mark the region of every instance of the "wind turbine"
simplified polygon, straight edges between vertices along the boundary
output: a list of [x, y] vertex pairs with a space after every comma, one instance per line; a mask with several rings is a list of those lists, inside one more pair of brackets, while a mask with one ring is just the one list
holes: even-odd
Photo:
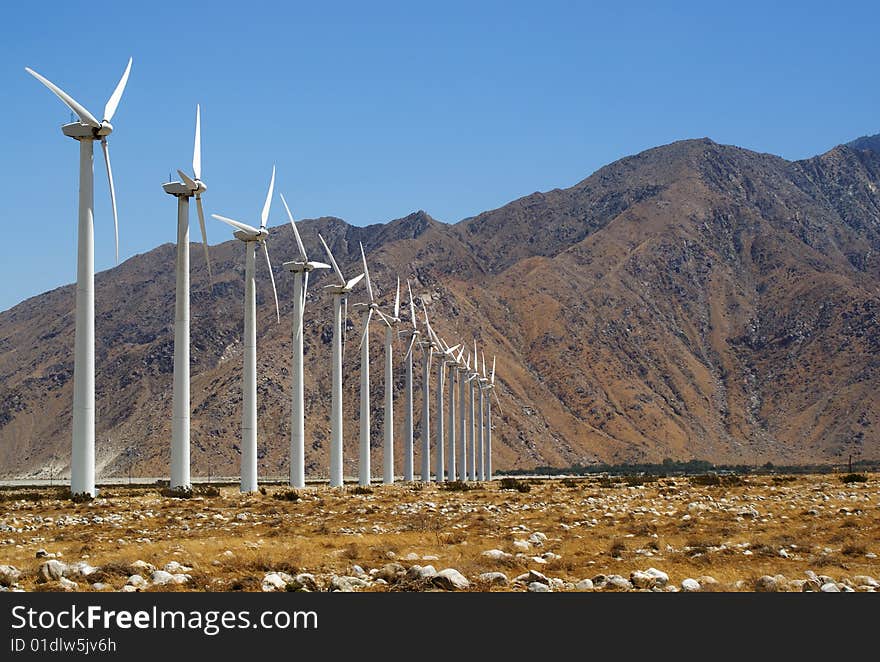
[[177, 228], [176, 293], [174, 335], [173, 416], [171, 452], [171, 469], [170, 488], [187, 490], [191, 488], [190, 469], [190, 308], [189, 199], [195, 197], [209, 277], [213, 284], [201, 194], [208, 189], [201, 179], [200, 108], [197, 104], [195, 136], [192, 161], [193, 179], [178, 169], [182, 182], [170, 182], [163, 184], [164, 191], [178, 199]]
[[476, 341], [474, 344], [474, 366], [473, 371], [469, 372], [467, 380], [468, 384], [468, 420], [467, 424], [468, 444], [469, 464], [471, 480], [476, 481], [478, 478], [475, 419], [475, 406], [474, 379], [478, 377], [477, 366]]
[[393, 438], [394, 434], [393, 393], [394, 386], [393, 379], [393, 350], [392, 343], [395, 330], [400, 322], [400, 280], [398, 276], [393, 318], [379, 313], [386, 325], [385, 332], [385, 364], [384, 368], [385, 386], [385, 401], [383, 462], [383, 483], [388, 484], [394, 484], [394, 445]]
[[[423, 397], [422, 401], [421, 454], [421, 472], [420, 477], [422, 482], [430, 482], [430, 476], [430, 372], [431, 362], [434, 346], [429, 334], [418, 341], [418, 345], [422, 351], [422, 383]], [[426, 328], [430, 329], [426, 308], [425, 317]]]
[[458, 345], [452, 348], [448, 348], [445, 344], [433, 330], [428, 320], [427, 310], [425, 307], [426, 326], [433, 343], [433, 348], [438, 352], [437, 375], [437, 440], [435, 446], [436, 459], [435, 478], [437, 482], [444, 482], [445, 478], [444, 439], [444, 386], [446, 365], [454, 362], [453, 354]]
[[479, 393], [478, 416], [478, 431], [479, 474], [481, 482], [486, 480], [486, 472], [485, 472], [487, 460], [485, 431], [484, 424], [484, 395], [485, 385], [489, 383], [486, 374], [486, 368], [485, 357], [481, 351], [482, 365], [483, 371], [482, 376], [478, 376], [476, 385]]
[[409, 303], [412, 326], [408, 348], [404, 356], [405, 368], [405, 404], [404, 451], [403, 476], [405, 481], [413, 481], [413, 445], [414, 440], [413, 427], [413, 384], [412, 361], [413, 349], [420, 335], [418, 328], [414, 300], [409, 282], [407, 279], [407, 287], [409, 294]]
[[[486, 401], [486, 434], [485, 439], [487, 479], [491, 481], [493, 477], [492, 460], [492, 434], [491, 411], [491, 397], [487, 396]], [[495, 356], [493, 355], [491, 375], [488, 380], [484, 388], [494, 396], [500, 407], [500, 401], [494, 390], [495, 384], [495, 369], [496, 365]]]
[[359, 303], [354, 306], [363, 306], [366, 311], [363, 331], [360, 342], [361, 358], [360, 409], [359, 484], [363, 486], [369, 485], [371, 480], [370, 451], [370, 390], [369, 353], [369, 330], [370, 322], [374, 313], [384, 318], [375, 300], [362, 243], [360, 248], [366, 281], [369, 302], [365, 304]]
[[458, 423], [458, 429], [457, 433], [459, 449], [458, 451], [459, 467], [459, 475], [463, 481], [468, 480], [467, 466], [468, 468], [467, 453], [466, 418], [466, 398], [467, 380], [466, 378], [469, 367], [469, 363], [461, 359], [465, 351], [462, 346], [455, 369], [458, 374], [459, 392]]
[[304, 393], [303, 360], [303, 317], [308, 285], [309, 272], [318, 269], [329, 269], [330, 265], [321, 262], [309, 261], [304, 245], [284, 196], [279, 194], [286, 211], [295, 236], [300, 258], [283, 264], [294, 276], [293, 360], [292, 379], [291, 435], [290, 448], [290, 485], [297, 488], [305, 488], [304, 447]]
[[266, 243], [269, 233], [266, 227], [275, 183], [275, 168], [273, 164], [272, 174], [266, 199], [261, 214], [261, 223], [259, 228], [213, 213], [212, 217], [234, 228], [233, 236], [246, 244], [246, 251], [244, 322], [244, 365], [242, 378], [243, 384], [242, 440], [241, 449], [241, 493], [252, 492], [258, 490], [257, 471], [257, 398], [256, 375], [256, 309], [255, 286], [255, 252], [258, 244], [262, 246], [272, 286], [276, 309], [276, 318], [280, 324], [280, 313], [273, 273]]
[[342, 331], [344, 322], [342, 312], [343, 298], [347, 309], [347, 295], [358, 282], [364, 277], [363, 273], [346, 282], [324, 238], [319, 234], [319, 238], [328, 256], [334, 272], [338, 280], [337, 284], [325, 286], [333, 295], [334, 317], [332, 356], [331, 433], [330, 460], [330, 479], [329, 483], [331, 487], [341, 487], [343, 483], [342, 406]]
[[461, 348], [459, 356], [451, 361], [447, 361], [450, 367], [449, 372], [449, 384], [448, 433], [447, 472], [449, 481], [455, 481], [457, 477], [456, 472], [456, 432], [455, 427], [457, 422], [456, 415], [455, 389], [457, 368], [458, 363], [464, 350]]
[[103, 121], [99, 121], [83, 106], [54, 84], [30, 68], [24, 69], [49, 89], [78, 116], [80, 120], [62, 126], [63, 134], [80, 142], [79, 177], [79, 198], [74, 358], [74, 389], [71, 470], [71, 494], [95, 496], [95, 423], [94, 276], [94, 190], [93, 141], [100, 139], [108, 178], [116, 241], [116, 261], [118, 264], [118, 220], [107, 136], [114, 130], [110, 121], [115, 113], [129, 77], [132, 62], [130, 58], [122, 77], [105, 105]]

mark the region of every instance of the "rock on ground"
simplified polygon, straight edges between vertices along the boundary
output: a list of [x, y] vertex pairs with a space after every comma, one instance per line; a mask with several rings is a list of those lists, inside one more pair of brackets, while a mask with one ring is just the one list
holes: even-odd
[[528, 584], [527, 588], [529, 592], [552, 592], [552, 589], [546, 584], [539, 582], [532, 582]]
[[67, 566], [63, 563], [55, 559], [52, 559], [41, 564], [38, 570], [38, 582], [41, 583], [60, 580], [64, 575], [67, 570]]
[[435, 585], [446, 590], [464, 590], [470, 587], [470, 582], [457, 570], [453, 568], [447, 568], [438, 572], [432, 581]]
[[697, 592], [701, 591], [701, 587], [700, 583], [696, 580], [691, 578], [687, 578], [681, 581], [681, 590], [684, 592]]
[[21, 573], [15, 566], [9, 565], [0, 565], [0, 585], [8, 587], [13, 585], [17, 582], [21, 575]]
[[479, 575], [480, 580], [491, 585], [506, 586], [510, 583], [505, 573], [501, 572], [487, 572]]

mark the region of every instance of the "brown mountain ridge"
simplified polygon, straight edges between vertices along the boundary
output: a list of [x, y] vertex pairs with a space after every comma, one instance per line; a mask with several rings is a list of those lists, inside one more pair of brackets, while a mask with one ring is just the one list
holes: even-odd
[[[428, 304], [436, 329], [448, 340], [477, 341], [488, 357], [498, 354], [498, 389], [504, 410], [493, 409], [496, 468], [698, 458], [719, 462], [833, 462], [849, 456], [880, 459], [880, 337], [877, 318], [880, 310], [880, 153], [864, 139], [797, 162], [701, 139], [676, 142], [613, 162], [571, 188], [535, 193], [450, 226], [421, 211], [385, 224], [355, 228], [336, 218], [308, 219], [298, 225], [310, 255], [320, 259], [319, 230], [348, 274], [358, 269], [359, 241], [365, 246], [373, 280], [389, 304], [396, 275], [410, 279], [417, 299]], [[96, 276], [96, 399], [98, 475], [167, 475], [170, 437], [174, 291], [174, 247], [167, 243]], [[0, 314], [0, 476], [13, 477], [63, 472], [69, 456], [74, 290], [70, 285], [31, 298]], [[194, 475], [237, 475], [241, 404], [240, 383], [244, 259], [240, 241], [211, 246], [215, 283], [213, 293], [197, 251], [192, 258], [192, 446]], [[272, 228], [270, 242], [283, 317], [277, 325], [264, 264], [258, 263], [258, 383], [260, 475], [286, 476], [288, 466], [292, 279], [280, 264], [296, 253], [291, 229], [285, 225]], [[305, 324], [307, 476], [327, 476], [331, 312], [321, 276], [310, 285]], [[356, 348], [361, 321], [350, 305], [345, 356], [345, 472], [356, 474], [359, 359]], [[375, 324], [372, 348], [374, 466], [380, 467], [383, 393], [381, 329]], [[403, 370], [395, 372], [397, 464], [400, 468]]]

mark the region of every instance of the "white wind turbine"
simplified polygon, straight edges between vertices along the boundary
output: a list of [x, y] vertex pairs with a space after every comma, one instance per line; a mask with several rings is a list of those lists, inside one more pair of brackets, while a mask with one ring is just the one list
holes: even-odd
[[[430, 482], [430, 476], [430, 371], [432, 356], [434, 349], [432, 341], [429, 334], [417, 341], [422, 353], [422, 384], [423, 396], [422, 400], [421, 451], [421, 471], [420, 478], [422, 482]], [[425, 318], [426, 328], [430, 329], [428, 321], [427, 312], [425, 308]]]
[[358, 282], [364, 277], [363, 273], [346, 282], [324, 238], [319, 234], [319, 238], [327, 254], [335, 274], [338, 280], [338, 284], [325, 286], [333, 295], [334, 316], [332, 357], [331, 430], [330, 461], [330, 479], [329, 483], [331, 487], [341, 487], [343, 483], [342, 374], [342, 335], [344, 322], [342, 308], [344, 299], [347, 312], [347, 295]]
[[374, 313], [378, 314], [381, 318], [385, 319], [376, 302], [362, 244], [360, 244], [360, 248], [369, 302], [365, 304], [357, 303], [355, 307], [364, 307], [366, 311], [364, 326], [359, 346], [361, 353], [360, 410], [359, 478], [359, 484], [363, 486], [369, 485], [371, 481], [370, 414], [370, 389], [369, 354], [369, 329], [371, 320]]
[[294, 233], [300, 258], [283, 264], [294, 276], [293, 356], [290, 458], [290, 485], [297, 488], [305, 488], [304, 445], [304, 385], [303, 352], [303, 318], [310, 271], [317, 269], [329, 269], [330, 265], [321, 262], [309, 261], [306, 251], [292, 214], [283, 194], [279, 195], [284, 206]]
[[443, 341], [439, 338], [430, 325], [427, 314], [427, 310], [425, 307], [426, 326], [429, 335], [433, 341], [433, 347], [438, 353], [437, 374], [437, 411], [437, 422], [436, 426], [437, 432], [437, 440], [435, 446], [435, 478], [437, 482], [445, 482], [445, 449], [444, 445], [445, 437], [444, 410], [444, 387], [446, 366], [455, 361], [454, 352], [458, 345], [452, 348], [447, 347]]
[[57, 96], [79, 117], [79, 121], [62, 126], [63, 134], [80, 142], [79, 177], [79, 198], [74, 358], [74, 389], [71, 470], [71, 493], [95, 496], [95, 407], [94, 292], [94, 192], [93, 141], [100, 139], [108, 178], [116, 241], [116, 261], [118, 264], [118, 220], [107, 136], [114, 130], [110, 121], [115, 113], [129, 77], [132, 63], [131, 57], [122, 76], [105, 106], [103, 121], [99, 121], [83, 106], [54, 84], [30, 68], [25, 69]]
[[191, 489], [190, 470], [190, 306], [189, 199], [195, 197], [209, 277], [213, 284], [201, 194], [208, 189], [201, 179], [200, 108], [197, 104], [196, 125], [192, 164], [193, 179], [178, 169], [182, 182], [170, 182], [163, 185], [165, 192], [176, 197], [178, 201], [177, 226], [176, 293], [174, 333], [173, 410], [171, 453], [170, 488], [175, 489]]
[[255, 286], [255, 251], [258, 244], [262, 246], [272, 286], [276, 309], [276, 317], [280, 324], [280, 313], [273, 273], [266, 243], [269, 233], [266, 227], [275, 183], [275, 169], [274, 164], [266, 199], [261, 214], [261, 223], [259, 228], [213, 213], [212, 217], [229, 225], [234, 228], [234, 237], [245, 243], [246, 251], [244, 322], [244, 358], [242, 398], [243, 402], [241, 458], [241, 493], [252, 492], [258, 490], [257, 469], [257, 399], [256, 376], [256, 309]]
[[[485, 436], [484, 440], [485, 446], [485, 457], [487, 480], [493, 480], [492, 455], [492, 433], [491, 410], [491, 398], [488, 394], [486, 397], [486, 407]], [[484, 389], [496, 398], [500, 408], [500, 401], [494, 390], [495, 384], [495, 373], [496, 361], [493, 355], [491, 375], [486, 381]], [[484, 364], [484, 377], [485, 375], [485, 362]]]
[[478, 377], [476, 347], [476, 340], [474, 343], [474, 368], [469, 372], [467, 380], [468, 384], [468, 420], [467, 424], [468, 444], [469, 466], [471, 480], [476, 481], [478, 477], [476, 438], [475, 401], [474, 380]]
[[476, 385], [479, 393], [478, 406], [478, 458], [479, 472], [481, 481], [486, 480], [486, 467], [487, 463], [486, 440], [484, 422], [484, 392], [489, 379], [486, 376], [486, 368], [485, 357], [481, 351], [482, 365], [482, 375], [476, 378]]
[[383, 483], [388, 484], [394, 484], [394, 445], [393, 438], [394, 434], [393, 391], [394, 387], [393, 376], [393, 348], [392, 343], [395, 330], [400, 322], [400, 280], [398, 276], [393, 317], [389, 318], [383, 314], [382, 318], [386, 325], [385, 332], [385, 364], [384, 369], [385, 385], [385, 400], [383, 461]]
[[457, 477], [456, 472], [456, 431], [455, 426], [457, 425], [456, 406], [456, 397], [455, 388], [459, 362], [465, 348], [461, 348], [458, 356], [453, 361], [449, 362], [449, 387], [448, 430], [447, 473], [449, 481], [455, 481]]
[[467, 470], [468, 464], [467, 457], [466, 414], [466, 397], [467, 381], [466, 377], [469, 369], [469, 361], [463, 361], [462, 358], [465, 350], [462, 346], [454, 371], [458, 373], [459, 395], [457, 430], [459, 473], [461, 480], [468, 481], [468, 475]]
[[413, 448], [414, 444], [413, 405], [413, 384], [412, 361], [413, 349], [420, 335], [418, 328], [414, 301], [409, 281], [407, 281], [412, 326], [412, 330], [409, 334], [410, 338], [408, 348], [404, 356], [405, 368], [405, 405], [404, 446], [403, 477], [405, 481], [413, 481]]

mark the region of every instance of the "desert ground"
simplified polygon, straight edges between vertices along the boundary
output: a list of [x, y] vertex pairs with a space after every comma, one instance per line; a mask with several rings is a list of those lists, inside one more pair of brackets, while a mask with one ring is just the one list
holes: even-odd
[[191, 498], [174, 498], [156, 486], [106, 486], [93, 501], [76, 503], [62, 498], [60, 488], [8, 488], [0, 491], [0, 590], [36, 591], [408, 591], [431, 590], [488, 591], [879, 591], [880, 587], [880, 474], [861, 474], [706, 476], [604, 476], [497, 480], [476, 484], [400, 483], [388, 486], [290, 489], [276, 484], [245, 496], [235, 487], [197, 487]]

